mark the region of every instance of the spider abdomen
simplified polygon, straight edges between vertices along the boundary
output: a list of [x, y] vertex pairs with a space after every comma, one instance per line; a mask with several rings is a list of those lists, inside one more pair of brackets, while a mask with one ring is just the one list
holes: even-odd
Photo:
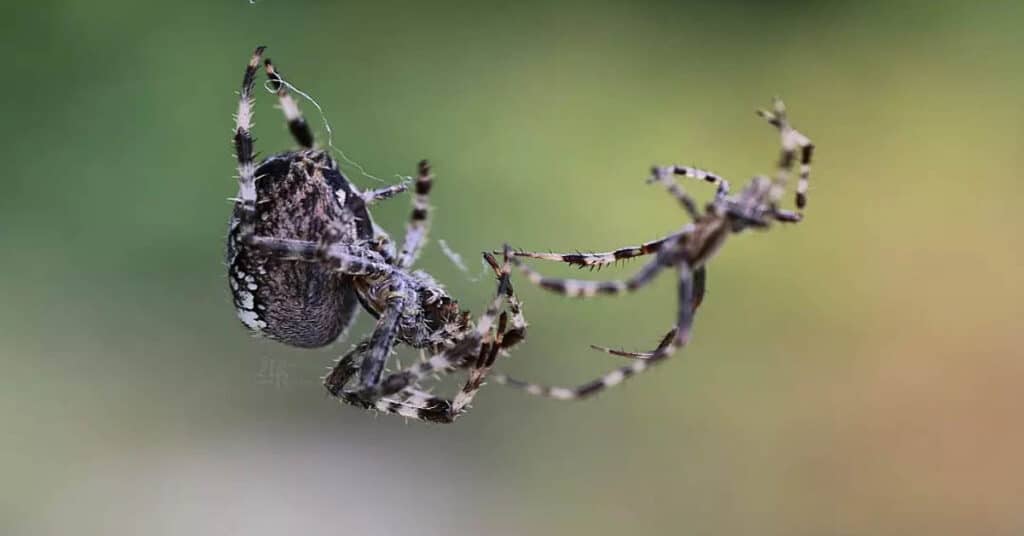
[[[337, 340], [355, 317], [360, 305], [351, 278], [334, 272], [325, 264], [271, 258], [242, 242], [238, 225], [240, 208], [236, 206], [228, 238], [228, 265], [230, 287], [239, 318], [250, 329], [290, 345], [301, 347], [320, 347]], [[302, 240], [320, 243], [326, 240], [349, 243], [371, 239], [373, 235], [372, 223], [362, 197], [341, 173], [332, 159], [322, 151], [308, 150], [277, 155], [264, 160], [256, 170], [256, 187], [260, 202], [256, 208], [255, 235], [264, 237]]]

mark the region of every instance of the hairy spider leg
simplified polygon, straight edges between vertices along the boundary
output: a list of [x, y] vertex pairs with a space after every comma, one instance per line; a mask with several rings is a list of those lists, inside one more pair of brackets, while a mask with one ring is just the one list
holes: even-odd
[[[521, 310], [521, 304], [514, 294], [509, 277], [510, 266], [507, 254], [504, 263], [499, 267], [493, 258], [487, 258], [498, 275], [498, 291], [474, 329], [454, 347], [406, 369], [390, 374], [374, 389], [362, 389], [357, 392], [343, 392], [342, 397], [346, 400], [357, 399], [366, 407], [371, 405], [378, 410], [420, 420], [443, 423], [450, 423], [466, 410], [486, 378], [500, 351], [510, 348], [525, 338], [526, 323]], [[453, 399], [447, 399], [420, 392], [401, 401], [379, 399], [397, 392], [415, 392], [410, 388], [429, 375], [435, 373], [447, 373], [469, 366], [469, 378]], [[509, 316], [503, 312], [498, 316], [502, 301], [508, 301], [513, 312], [510, 329], [506, 330]]]
[[348, 275], [375, 276], [382, 276], [389, 275], [394, 272], [394, 267], [385, 264], [372, 261], [346, 252], [344, 245], [260, 236], [252, 236], [250, 240], [252, 246], [262, 252], [280, 259], [320, 263], [337, 272]]
[[297, 103], [291, 95], [279, 72], [277, 71], [268, 57], [265, 61], [265, 70], [270, 82], [271, 89], [275, 90], [279, 100], [280, 107], [288, 123], [289, 130], [296, 141], [301, 147], [309, 149], [313, 148], [314, 142], [314, 136], [308, 124], [302, 114]]
[[483, 352], [469, 372], [469, 377], [461, 390], [456, 396], [452, 405], [452, 411], [456, 415], [467, 409], [492, 368], [499, 351], [504, 351], [524, 340], [527, 325], [522, 312], [522, 306], [511, 285], [510, 278], [510, 249], [506, 244], [503, 254], [504, 262], [499, 266], [491, 255], [485, 254], [484, 258], [494, 269], [498, 277], [499, 283], [498, 294], [504, 293], [511, 312], [511, 329], [506, 330], [507, 314], [503, 312], [499, 319], [495, 338], [485, 358]]
[[413, 202], [413, 207], [397, 266], [401, 268], [408, 268], [415, 262], [426, 242], [426, 238], [429, 227], [429, 195], [433, 182], [430, 163], [426, 160], [421, 160], [418, 165], [418, 173], [415, 182], [415, 194]]
[[659, 239], [647, 242], [634, 246], [628, 246], [605, 252], [587, 253], [563, 253], [535, 252], [520, 250], [514, 250], [511, 255], [518, 257], [560, 262], [580, 267], [600, 268], [614, 263], [621, 260], [625, 260], [656, 253], [667, 243], [678, 239], [689, 231], [685, 230], [671, 234]]
[[[323, 379], [324, 386], [332, 396], [344, 398], [346, 394], [343, 389], [354, 375], [359, 371], [359, 366], [355, 359], [369, 348], [369, 340], [367, 338], [354, 345], [352, 349], [335, 363], [331, 370]], [[362, 403], [354, 398], [345, 400], [358, 406]]]
[[430, 420], [445, 422], [449, 422], [468, 409], [470, 404], [483, 384], [495, 361], [503, 345], [503, 339], [508, 319], [507, 313], [503, 312], [499, 318], [497, 327], [493, 336], [483, 342], [477, 358], [474, 363], [470, 366], [467, 379], [450, 404], [437, 404], [433, 405], [434, 417]]
[[361, 368], [356, 362], [356, 358], [367, 351], [371, 345], [370, 341], [364, 340], [340, 360], [324, 380], [324, 384], [330, 393], [345, 403], [366, 409], [374, 409], [382, 412], [425, 421], [447, 423], [452, 422], [459, 414], [463, 413], [481, 385], [495, 358], [502, 344], [501, 336], [507, 316], [503, 314], [499, 320], [499, 334], [495, 340], [488, 339], [484, 341], [470, 371], [470, 377], [454, 400], [445, 399], [409, 386], [403, 388], [396, 393], [400, 398], [381, 397], [374, 400], [367, 400], [359, 396], [356, 391], [347, 391], [343, 389]]
[[[483, 341], [471, 367], [470, 378], [454, 400], [440, 397], [411, 387], [414, 383], [397, 391], [401, 399], [394, 399], [383, 396], [374, 400], [366, 400], [358, 391], [341, 391], [335, 394], [344, 402], [364, 408], [373, 408], [381, 412], [429, 422], [452, 423], [457, 416], [465, 411], [467, 404], [471, 401], [499, 350], [500, 335], [496, 342], [489, 339]], [[454, 368], [443, 371], [451, 372]], [[482, 371], [475, 374], [476, 370]]]
[[255, 169], [253, 148], [254, 144], [251, 134], [253, 111], [253, 101], [252, 97], [255, 78], [265, 47], [259, 46], [254, 51], [244, 73], [237, 113], [235, 117], [236, 125], [234, 140], [238, 171], [239, 192], [237, 202], [240, 209], [238, 236], [244, 244], [254, 235], [257, 194], [255, 186]]
[[[331, 395], [348, 404], [366, 409], [370, 407], [366, 402], [343, 390], [345, 386], [358, 372], [360, 367], [355, 359], [369, 348], [369, 340], [365, 339], [356, 345], [336, 363], [329, 374], [323, 378], [324, 384]], [[398, 393], [402, 399], [382, 398], [373, 403], [373, 408], [387, 413], [402, 414], [405, 408], [411, 405], [421, 404], [432, 396], [428, 393], [408, 388]]]
[[394, 346], [398, 333], [398, 326], [404, 306], [412, 298], [408, 294], [404, 281], [396, 278], [391, 283], [385, 309], [380, 315], [371, 337], [369, 349], [362, 361], [360, 368], [360, 386], [362, 390], [373, 389], [378, 385], [390, 352]]
[[507, 297], [510, 313], [511, 311], [511, 329], [504, 333], [501, 343], [501, 348], [503, 351], [517, 344], [525, 339], [526, 333], [527, 323], [523, 314], [521, 302], [515, 294], [510, 291]]
[[490, 331], [497, 321], [502, 304], [507, 300], [506, 286], [508, 279], [507, 274], [499, 284], [499, 290], [477, 322], [475, 328], [467, 333], [450, 348], [412, 366], [388, 375], [376, 386], [361, 389], [355, 394], [366, 400], [388, 395], [415, 384], [425, 377], [436, 372], [450, 372], [467, 364], [467, 359], [477, 354], [480, 346], [486, 339]]
[[617, 356], [635, 359], [648, 359], [671, 343], [677, 333], [677, 329], [673, 328], [667, 334], [663, 336], [661, 340], [655, 349], [651, 351], [635, 351], [619, 350], [607, 347], [596, 345], [589, 345], [592, 349]]
[[657, 257], [643, 266], [636, 274], [625, 280], [601, 281], [595, 281], [546, 277], [539, 272], [526, 265], [516, 257], [511, 258], [512, 263], [524, 274], [530, 282], [546, 290], [565, 296], [573, 298], [588, 298], [600, 295], [616, 295], [636, 291], [652, 281], [655, 277], [665, 266], [666, 251], [675, 251], [675, 248], [663, 248]]
[[370, 346], [365, 340], [340, 360], [325, 380], [325, 385], [331, 394], [346, 403], [366, 409], [370, 408], [386, 413], [429, 422], [449, 423], [466, 411], [494, 363], [500, 349], [508, 347], [503, 338], [507, 316], [504, 312], [499, 319], [499, 327], [495, 337], [484, 341], [476, 358], [470, 368], [469, 377], [454, 399], [446, 399], [407, 386], [396, 393], [400, 398], [383, 397], [371, 402], [364, 400], [353, 392], [345, 391], [344, 387], [358, 371], [359, 367], [355, 362], [355, 357]]
[[[511, 329], [506, 330], [506, 324], [509, 317], [504, 311], [500, 316], [493, 341], [485, 340], [477, 359], [473, 366], [469, 368], [469, 377], [446, 411], [438, 412], [434, 411], [431, 420], [438, 422], [449, 422], [468, 409], [470, 404], [492, 369], [499, 353], [519, 343], [525, 338], [526, 322], [522, 314], [521, 304], [513, 290], [509, 278], [509, 251], [506, 245], [503, 265], [499, 267], [492, 257], [485, 254], [485, 258], [495, 270], [499, 279], [499, 295], [504, 291], [511, 313]], [[434, 407], [445, 409], [443, 404]]]

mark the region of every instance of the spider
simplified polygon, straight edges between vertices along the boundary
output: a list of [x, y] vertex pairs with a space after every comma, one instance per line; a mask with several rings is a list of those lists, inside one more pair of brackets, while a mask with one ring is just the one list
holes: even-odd
[[[728, 181], [709, 171], [678, 165], [653, 167], [647, 183], [661, 183], [681, 205], [692, 221], [665, 237], [639, 245], [602, 253], [542, 253], [516, 250], [511, 260], [531, 282], [546, 290], [573, 298], [588, 298], [598, 295], [616, 295], [636, 291], [652, 281], [664, 269], [675, 268], [678, 279], [678, 311], [674, 326], [651, 352], [631, 352], [592, 345], [597, 350], [633, 359], [631, 363], [575, 387], [553, 387], [527, 382], [499, 374], [492, 376], [496, 382], [519, 388], [531, 394], [563, 400], [583, 399], [622, 382], [666, 360], [689, 341], [695, 313], [704, 296], [706, 280], [706, 263], [720, 250], [728, 236], [750, 229], [766, 229], [774, 222], [797, 223], [802, 220], [802, 210], [806, 205], [810, 167], [814, 146], [808, 138], [789, 125], [783, 102], [776, 97], [771, 111], [759, 110], [759, 114], [780, 132], [782, 150], [774, 180], [758, 175], [738, 194], [731, 195]], [[642, 255], [656, 255], [633, 276], [623, 281], [592, 281], [546, 277], [523, 263], [521, 257], [561, 262], [580, 267], [597, 268]], [[675, 180], [676, 175], [717, 184], [717, 193], [701, 213], [694, 201]], [[797, 211], [782, 210], [778, 205], [797, 157], [801, 163], [795, 199]]]
[[[328, 152], [314, 148], [314, 137], [282, 78], [269, 59], [262, 64], [299, 149], [273, 155], [255, 164], [251, 133], [253, 88], [265, 47], [257, 47], [244, 71], [234, 136], [239, 188], [229, 226], [227, 253], [229, 283], [239, 319], [252, 331], [291, 346], [310, 348], [325, 346], [342, 338], [361, 307], [378, 320], [373, 332], [338, 361], [323, 382], [329, 394], [348, 404], [421, 420], [449, 423], [466, 410], [498, 355], [524, 339], [526, 323], [509, 278], [509, 254], [500, 264], [490, 253], [484, 256], [498, 277], [498, 291], [475, 323], [428, 273], [411, 268], [425, 244], [429, 221], [428, 197], [434, 176], [427, 161], [418, 163], [413, 209], [402, 246], [398, 250], [385, 231], [373, 223], [367, 206], [406, 191], [406, 184], [362, 192], [346, 178]], [[468, 379], [453, 399], [441, 398], [417, 389], [426, 376], [449, 373], [468, 368]], [[429, 355], [412, 366], [384, 375], [385, 365], [394, 347], [402, 343]]]

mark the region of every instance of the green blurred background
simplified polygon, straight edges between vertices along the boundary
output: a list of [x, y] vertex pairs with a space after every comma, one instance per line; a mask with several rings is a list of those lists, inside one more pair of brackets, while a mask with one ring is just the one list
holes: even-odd
[[[1024, 431], [1021, 426], [1021, 238], [1024, 4], [1007, 2], [635, 3], [464, 2], [352, 5], [323, 1], [130, 2], [53, 0], [5, 6], [0, 35], [6, 61], [0, 201], [0, 534], [97, 534], [1019, 534], [1024, 533]], [[477, 270], [478, 252], [506, 241], [525, 248], [602, 250], [652, 239], [681, 225], [685, 215], [662, 191], [642, 183], [650, 163], [699, 164], [740, 182], [773, 169], [778, 136], [752, 113], [777, 93], [785, 97], [795, 124], [819, 146], [806, 223], [733, 239], [711, 266], [708, 294], [690, 347], [664, 366], [592, 401], [574, 404], [537, 399], [493, 385], [482, 391], [472, 412], [453, 426], [428, 426], [342, 408], [324, 396], [318, 377], [346, 345], [305, 352], [251, 337], [237, 321], [226, 289], [222, 245], [235, 184], [230, 135], [242, 68], [255, 44], [264, 44], [287, 78], [321, 102], [338, 146], [373, 174], [391, 181], [430, 156], [437, 172], [433, 239], [421, 263], [466, 304], [479, 311], [493, 285], [458, 272], [437, 245], [442, 238]], [[499, 368], [534, 379], [565, 384], [587, 379], [617, 363], [586, 344], [648, 348], [672, 322], [674, 282], [667, 276], [636, 296], [573, 303], [520, 283], [532, 329], [528, 342]], [[258, 147], [266, 154], [291, 146], [273, 96], [261, 90], [256, 107]], [[409, 206], [405, 198], [378, 207], [377, 221], [400, 236]], [[636, 263], [592, 276], [617, 278], [640, 266]], [[317, 110], [304, 101], [306, 114], [325, 140]], [[695, 183], [687, 187], [706, 199], [710, 189]], [[377, 184], [348, 168], [363, 188]], [[545, 264], [552, 275], [574, 272]], [[363, 317], [353, 334], [372, 327]]]

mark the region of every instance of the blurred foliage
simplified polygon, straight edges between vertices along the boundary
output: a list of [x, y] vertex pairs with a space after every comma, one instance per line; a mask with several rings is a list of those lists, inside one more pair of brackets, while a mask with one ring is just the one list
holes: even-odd
[[[609, 534], [1011, 534], [1024, 532], [1020, 416], [1021, 227], [1014, 215], [1022, 199], [1023, 4], [948, 2], [514, 2], [347, 3], [306, 1], [146, 2], [55, 0], [6, 6], [0, 25], [6, 68], [0, 209], [0, 360], [0, 414], [6, 434], [0, 449], [0, 534], [269, 534], [331, 529], [366, 533]], [[390, 181], [430, 156], [437, 170], [435, 239], [421, 263], [477, 310], [492, 287], [459, 274], [435, 244], [442, 238], [468, 259], [505, 241], [532, 249], [606, 249], [652, 239], [681, 225], [684, 215], [664, 193], [641, 182], [650, 164], [678, 162], [710, 168], [736, 181], [773, 169], [777, 137], [751, 113], [777, 93], [786, 98], [794, 123], [819, 145], [806, 223], [733, 240], [714, 262], [693, 345], [667, 365], [591, 402], [564, 405], [489, 386], [471, 414], [452, 427], [423, 426], [340, 408], [323, 395], [318, 376], [345, 346], [304, 352], [249, 337], [234, 317], [224, 278], [222, 245], [234, 184], [229, 136], [242, 67], [255, 44], [264, 44], [287, 78], [321, 102], [338, 146], [373, 174]], [[666, 277], [649, 290], [624, 299], [568, 302], [523, 285], [531, 338], [502, 368], [530, 378], [566, 383], [588, 378], [616, 362], [586, 349], [586, 343], [649, 347], [672, 321], [672, 281]], [[270, 94], [258, 95], [256, 143], [265, 155], [290, 145]], [[409, 207], [394, 200], [375, 212], [380, 223], [399, 234]], [[315, 108], [304, 102], [307, 118], [322, 126]], [[594, 275], [619, 277], [636, 265]], [[357, 184], [376, 184], [349, 167]]]

